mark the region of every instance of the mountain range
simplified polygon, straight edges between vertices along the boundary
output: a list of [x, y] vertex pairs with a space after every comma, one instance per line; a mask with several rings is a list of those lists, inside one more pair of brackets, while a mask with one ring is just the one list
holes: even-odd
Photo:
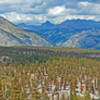
[[78, 19], [74, 20], [67, 20], [59, 24], [54, 24], [48, 21], [40, 25], [33, 25], [25, 23], [20, 23], [16, 25], [12, 23], [6, 19], [2, 17], [0, 17], [0, 46], [43, 46], [48, 47], [55, 46], [62, 47], [77, 48], [94, 49], [100, 49], [100, 23], [99, 21], [87, 20], [82, 20]]
[[54, 24], [48, 21], [40, 25], [30, 25], [26, 23], [22, 23], [18, 24], [18, 26], [30, 32], [35, 32], [39, 35], [43, 37], [49, 41], [54, 46], [68, 47], [73, 48], [78, 48], [95, 49], [100, 49], [100, 23], [99, 21], [87, 20], [75, 19], [77, 20], [67, 20], [59, 24]]
[[37, 34], [38, 33], [33, 32], [29, 32], [25, 30], [20, 28], [9, 21], [2, 17], [0, 17], [0, 46], [52, 46], [48, 41]]

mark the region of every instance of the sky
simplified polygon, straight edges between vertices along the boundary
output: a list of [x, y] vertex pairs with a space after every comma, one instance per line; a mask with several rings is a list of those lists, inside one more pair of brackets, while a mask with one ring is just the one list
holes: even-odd
[[60, 23], [66, 20], [76, 19], [80, 19], [93, 20], [100, 21], [100, 0], [0, 0], [0, 15], [4, 17], [14, 23], [23, 23], [38, 24], [45, 23], [43, 22], [49, 21], [56, 24]]

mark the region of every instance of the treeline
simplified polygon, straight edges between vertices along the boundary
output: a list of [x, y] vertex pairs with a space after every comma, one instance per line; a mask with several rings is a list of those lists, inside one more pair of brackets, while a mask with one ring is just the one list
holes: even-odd
[[93, 59], [100, 60], [100, 52], [96, 50], [90, 50], [90, 53], [89, 50], [80, 49], [76, 49], [62, 48], [50, 48], [34, 47], [0, 47], [0, 56], [7, 56], [12, 58], [13, 62], [15, 62], [19, 64], [25, 64], [25, 62], [34, 62], [39, 61], [40, 63], [43, 62], [47, 61], [48, 59], [52, 59], [58, 57], [68, 57], [66, 56], [74, 57], [74, 56], [79, 58], [84, 57]]

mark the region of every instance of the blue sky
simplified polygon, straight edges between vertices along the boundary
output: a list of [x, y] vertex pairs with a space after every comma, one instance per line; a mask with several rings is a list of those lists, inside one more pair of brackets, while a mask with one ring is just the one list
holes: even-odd
[[0, 0], [0, 15], [6, 18], [14, 23], [20, 23], [27, 22], [33, 24], [39, 24], [44, 22], [48, 20], [49, 21], [53, 23], [60, 23], [64, 21], [64, 20], [71, 19], [90, 19], [98, 21], [100, 20], [100, 0]]

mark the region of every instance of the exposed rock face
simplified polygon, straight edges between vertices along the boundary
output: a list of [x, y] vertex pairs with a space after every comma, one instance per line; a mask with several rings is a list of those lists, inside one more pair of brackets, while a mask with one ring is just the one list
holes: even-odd
[[29, 32], [22, 29], [16, 26], [7, 20], [1, 17], [0, 18], [0, 46], [52, 46], [48, 41], [44, 39], [40, 36], [38, 35], [34, 32]]

